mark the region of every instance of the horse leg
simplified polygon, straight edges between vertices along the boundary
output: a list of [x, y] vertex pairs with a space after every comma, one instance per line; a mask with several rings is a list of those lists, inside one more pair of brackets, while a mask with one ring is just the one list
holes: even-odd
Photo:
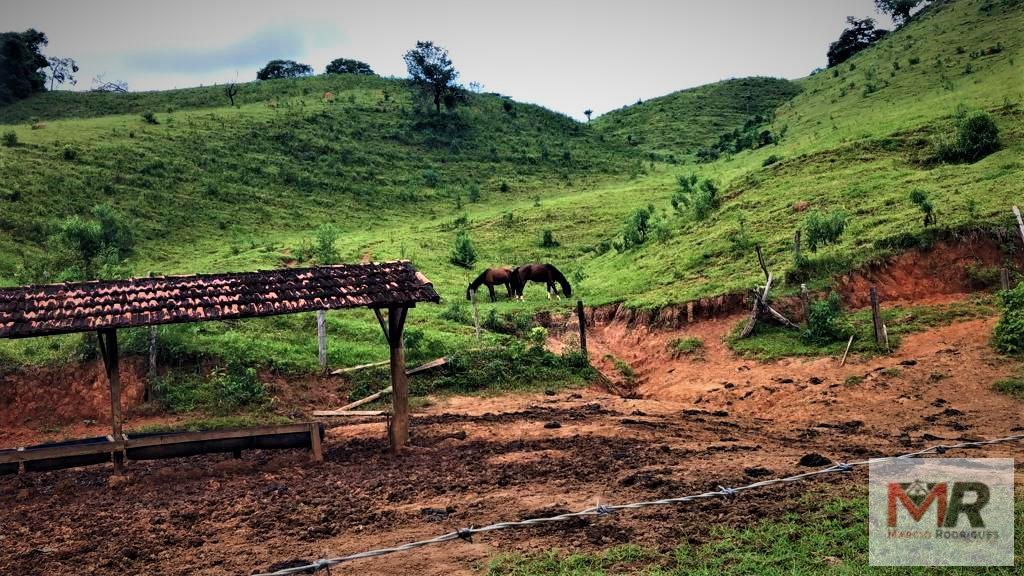
[[496, 297], [493, 285], [487, 285], [489, 292], [490, 300], [492, 303], [496, 302]]
[[512, 300], [514, 295], [513, 296], [513, 292], [511, 282], [507, 282], [504, 284], [507, 292], [508, 300]]
[[547, 284], [547, 294], [548, 300], [551, 300], [553, 289], [553, 284], [549, 282]]

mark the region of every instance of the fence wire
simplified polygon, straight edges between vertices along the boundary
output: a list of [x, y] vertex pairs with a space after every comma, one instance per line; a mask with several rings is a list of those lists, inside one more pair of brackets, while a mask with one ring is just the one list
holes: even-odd
[[579, 517], [604, 516], [623, 510], [632, 510], [655, 506], [671, 505], [712, 498], [732, 498], [743, 492], [769, 486], [806, 480], [821, 475], [851, 471], [856, 467], [861, 467], [873, 462], [921, 457], [928, 454], [943, 454], [948, 451], [1024, 440], [1024, 433], [1000, 438], [945, 445], [939, 444], [903, 455], [834, 464], [825, 468], [785, 477], [765, 480], [733, 488], [720, 486], [718, 490], [678, 497], [619, 504], [601, 504], [578, 511], [547, 517], [501, 522], [478, 527], [463, 528], [431, 538], [387, 548], [382, 548], [334, 558], [324, 558], [310, 564], [282, 569], [273, 572], [257, 574], [253, 576], [287, 576], [304, 573], [315, 573], [335, 565], [361, 559], [372, 558], [455, 540], [471, 541], [472, 535], [505, 529], [532, 526], [563, 521]]

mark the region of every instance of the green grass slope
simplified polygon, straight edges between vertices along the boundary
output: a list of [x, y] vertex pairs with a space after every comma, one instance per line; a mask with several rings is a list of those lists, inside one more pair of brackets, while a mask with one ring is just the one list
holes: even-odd
[[757, 115], [765, 116], [800, 92], [800, 85], [784, 79], [763, 77], [753, 77], [728, 80], [676, 92], [640, 103], [627, 106], [600, 116], [592, 124], [596, 130], [614, 140], [631, 144], [646, 152], [655, 154], [665, 159], [672, 158], [681, 160], [701, 147], [717, 142], [721, 134], [742, 127], [747, 120]]
[[[650, 160], [643, 146], [629, 146], [599, 121], [588, 125], [518, 102], [506, 113], [501, 97], [480, 94], [454, 115], [417, 114], [401, 82], [379, 78], [318, 77], [259, 86], [268, 93], [238, 107], [156, 109], [159, 125], [146, 124], [136, 113], [51, 121], [36, 131], [23, 122], [0, 129], [16, 131], [20, 144], [0, 151], [0, 282], [14, 284], [19, 267], [46, 251], [48, 235], [62, 219], [108, 202], [134, 221], [140, 241], [129, 263], [138, 274], [254, 269], [292, 264], [319, 224], [332, 223], [343, 232], [336, 245], [343, 260], [409, 258], [433, 280], [446, 303], [417, 308], [410, 317], [424, 356], [470, 345], [473, 325], [466, 312], [447, 308], [464, 297], [465, 285], [485, 266], [547, 260], [561, 267], [587, 304], [622, 302], [631, 307], [651, 308], [748, 288], [761, 280], [752, 248], [759, 241], [779, 279], [791, 266], [791, 238], [807, 214], [792, 209], [800, 201], [815, 209], [843, 208], [850, 218], [841, 242], [812, 254], [813, 286], [826, 286], [831, 277], [906, 245], [905, 234], [923, 234], [920, 214], [909, 200], [910, 190], [921, 187], [931, 194], [942, 228], [978, 227], [1002, 223], [1024, 176], [1024, 63], [1021, 59], [1024, 2], [962, 0], [935, 3], [911, 24], [837, 68], [797, 81], [804, 89], [775, 110], [772, 131], [786, 134], [779, 143], [722, 157], [714, 163], [680, 165]], [[209, 356], [306, 372], [316, 367], [313, 317], [301, 316], [162, 328], [161, 337], [171, 361]], [[957, 106], [990, 112], [1001, 130], [1001, 150], [973, 164], [937, 164], [926, 161], [936, 139], [949, 133]], [[354, 364], [387, 358], [381, 335], [371, 315], [354, 312], [329, 315], [331, 365]], [[723, 204], [702, 222], [674, 212], [669, 202], [679, 176], [694, 172], [719, 182]], [[69, 361], [82, 352], [70, 337], [0, 344], [0, 365]], [[613, 250], [629, 214], [653, 205], [664, 231], [635, 249]], [[547, 303], [540, 288], [531, 288], [524, 303], [483, 304], [482, 315], [526, 314], [567, 303]], [[480, 256], [472, 271], [452, 265], [448, 259], [458, 230], [469, 233]], [[669, 128], [696, 135], [698, 122], [651, 117]], [[109, 95], [85, 95], [83, 108], [102, 110]], [[481, 200], [470, 204], [467, 191], [475, 184], [481, 187]], [[551, 231], [556, 246], [540, 246], [544, 231]], [[321, 101], [327, 89], [336, 95], [333, 105]], [[718, 127], [704, 131], [717, 139]]]

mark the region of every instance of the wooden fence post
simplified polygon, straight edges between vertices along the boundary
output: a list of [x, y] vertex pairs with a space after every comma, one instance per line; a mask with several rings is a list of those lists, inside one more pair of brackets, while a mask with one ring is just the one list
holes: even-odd
[[809, 317], [809, 300], [810, 296], [806, 284], [801, 284], [801, 292], [800, 296], [801, 302], [802, 313], [804, 317], [804, 321], [806, 325], [810, 326]]
[[878, 297], [877, 291], [875, 286], [870, 286], [870, 298], [872, 310], [872, 314], [874, 333], [876, 344], [880, 346], [884, 344], [885, 338], [882, 319], [880, 313]]
[[473, 310], [473, 314], [475, 329], [476, 339], [479, 344], [481, 332], [479, 318], [478, 308], [476, 299], [477, 291], [473, 290], [471, 293], [471, 301]]
[[577, 300], [576, 310], [579, 326], [580, 347], [582, 355], [589, 363], [589, 359], [587, 347], [586, 330], [586, 321], [584, 308], [582, 300]]
[[326, 324], [326, 310], [318, 310], [316, 314], [316, 319], [318, 346], [318, 358], [322, 375], [327, 373], [327, 347]]
[[1001, 289], [1005, 291], [1006, 290], [1010, 289], [1010, 282], [1009, 269], [1004, 265], [1000, 270], [1000, 277]]

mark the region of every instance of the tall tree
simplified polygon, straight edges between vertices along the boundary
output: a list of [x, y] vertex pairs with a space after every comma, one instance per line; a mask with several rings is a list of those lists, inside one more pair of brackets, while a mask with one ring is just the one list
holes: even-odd
[[911, 18], [911, 13], [917, 6], [929, 0], [875, 0], [875, 5], [877, 10], [882, 13], [890, 15], [897, 26], [901, 26], [907, 23]]
[[75, 74], [80, 70], [75, 59], [69, 58], [49, 57], [48, 62], [50, 85], [49, 89], [52, 91], [56, 85], [61, 85], [65, 83], [76, 85], [77, 81]]
[[588, 123], [590, 122], [593, 111], [594, 110], [587, 108], [584, 112], [585, 116], [587, 117]]
[[441, 104], [450, 102], [454, 104], [459, 87], [456, 83], [459, 73], [454, 67], [446, 49], [429, 41], [418, 41], [415, 48], [406, 52], [404, 58], [410, 76], [414, 83], [433, 101], [436, 111], [440, 112]]
[[284, 60], [276, 59], [268, 62], [266, 66], [257, 72], [257, 80], [263, 80], [307, 76], [313, 74], [313, 69], [311, 66], [291, 60]]
[[47, 59], [42, 55], [41, 49], [49, 43], [45, 34], [34, 29], [30, 29], [23, 32], [12, 32], [0, 33], [0, 104], [24, 98], [34, 93], [45, 90], [46, 76], [43, 70], [49, 66]]
[[329, 63], [324, 71], [329, 74], [351, 74], [370, 75], [374, 74], [373, 70], [367, 63], [352, 59], [342, 58], [338, 58]]
[[859, 20], [849, 15], [846, 22], [851, 26], [843, 30], [837, 41], [830, 44], [828, 52], [828, 66], [833, 67], [847, 60], [855, 54], [868, 47], [887, 35], [889, 31], [884, 29], [876, 29], [874, 19], [868, 18]]

